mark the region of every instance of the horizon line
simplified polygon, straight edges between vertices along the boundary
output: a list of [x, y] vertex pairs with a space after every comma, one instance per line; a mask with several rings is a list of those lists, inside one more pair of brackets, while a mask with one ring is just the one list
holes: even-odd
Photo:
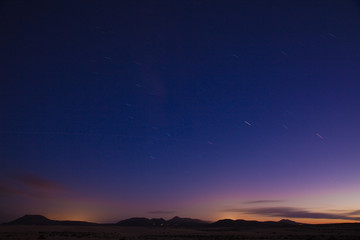
[[[238, 219], [230, 218], [222, 218], [215, 220], [205, 220], [198, 218], [184, 217], [180, 217], [176, 215], [170, 218], [166, 218], [158, 217], [159, 218], [150, 217], [138, 216], [130, 217], [118, 220], [115, 222], [102, 222], [83, 220], [79, 219], [75, 220], [63, 219], [58, 219], [48, 218], [48, 217], [41, 214], [26, 214], [19, 217], [18, 218], [5, 222], [1, 222], [0, 225], [2, 225], [10, 223], [27, 216], [34, 216], [43, 217], [51, 221], [68, 222], [80, 222], [92, 224], [107, 225], [114, 225], [122, 221], [138, 218], [138, 219], [142, 218], [151, 220], [156, 219], [162, 219], [165, 221], [169, 221], [175, 218], [186, 219], [196, 220], [201, 221], [208, 224], [211, 224], [224, 220], [238, 221], [238, 220], [247, 222], [251, 222], [268, 223], [273, 222], [275, 223], [283, 221], [283, 220], [292, 222], [301, 225], [324, 225], [329, 224], [327, 225], [336, 224], [360, 224], [360, 221], [355, 221], [357, 220], [351, 221], [352, 220], [342, 221], [341, 222], [337, 221], [325, 223], [313, 223], [299, 222], [295, 221], [290, 218], [280, 218], [280, 220], [266, 220], [266, 221], [250, 219], [246, 219], [236, 218]], [[40, 225], [38, 224], [33, 224], [36, 225]]]

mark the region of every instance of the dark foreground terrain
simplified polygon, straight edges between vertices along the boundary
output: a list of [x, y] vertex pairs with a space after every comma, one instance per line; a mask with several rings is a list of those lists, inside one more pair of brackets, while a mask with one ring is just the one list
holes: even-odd
[[157, 227], [129, 227], [109, 225], [87, 226], [69, 226], [71, 225], [44, 226], [4, 225], [0, 226], [0, 240], [33, 240], [37, 239], [66, 240], [73, 240], [77, 239], [90, 240], [98, 240], [102, 239], [117, 240], [208, 240], [223, 240], [250, 239], [254, 240], [261, 239], [276, 239], [317, 240], [360, 240], [360, 225], [356, 224], [338, 224], [334, 225], [306, 225], [281, 228], [254, 228], [240, 229], [218, 228], [199, 228], [195, 229], [187, 228]]

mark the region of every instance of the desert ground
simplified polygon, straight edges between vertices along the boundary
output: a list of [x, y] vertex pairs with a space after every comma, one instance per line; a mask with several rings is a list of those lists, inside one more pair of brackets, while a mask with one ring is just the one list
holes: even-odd
[[245, 229], [230, 230], [228, 229], [212, 229], [208, 228], [200, 229], [188, 229], [164, 227], [123, 227], [110, 225], [90, 226], [8, 226], [2, 225], [0, 228], [0, 240], [33, 240], [38, 239], [61, 240], [73, 240], [77, 239], [90, 240], [161, 240], [225, 240], [247, 239], [256, 240], [260, 239], [264, 240], [269, 239], [310, 240], [360, 240], [360, 225], [330, 225], [324, 226], [312, 225], [283, 228]]

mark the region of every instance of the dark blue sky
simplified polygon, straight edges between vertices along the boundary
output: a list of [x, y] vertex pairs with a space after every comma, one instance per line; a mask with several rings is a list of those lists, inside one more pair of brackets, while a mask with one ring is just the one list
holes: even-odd
[[[254, 207], [299, 207], [309, 212], [341, 210], [345, 215], [360, 208], [356, 202], [359, 198], [360, 140], [360, 93], [360, 5], [358, 1], [89, 1], [8, 1], [0, 2], [1, 93], [0, 144], [1, 175], [0, 194], [2, 221], [25, 213], [39, 213], [58, 218], [110, 221], [132, 216], [167, 217], [178, 215], [210, 219], [223, 217], [269, 219], [276, 217], [262, 212], [249, 214], [249, 202], [262, 203]], [[329, 221], [350, 220], [345, 217]]]

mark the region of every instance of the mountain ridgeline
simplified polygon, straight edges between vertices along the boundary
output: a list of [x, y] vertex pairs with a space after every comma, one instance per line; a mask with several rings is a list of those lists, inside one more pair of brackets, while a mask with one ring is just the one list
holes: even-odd
[[[129, 227], [171, 227], [194, 228], [212, 228], [231, 229], [242, 228], [265, 227], [285, 227], [301, 225], [301, 224], [293, 221], [284, 219], [278, 222], [270, 222], [272, 221], [264, 222], [255, 221], [237, 220], [225, 219], [217, 221], [212, 223], [197, 219], [187, 218], [181, 218], [177, 216], [169, 220], [166, 220], [162, 218], [153, 218], [151, 219], [142, 217], [138, 217], [126, 219], [113, 224], [105, 224], [108, 225], [126, 226]], [[101, 224], [89, 222], [81, 221], [64, 221], [52, 220], [45, 217], [41, 215], [26, 215], [22, 217], [10, 222], [4, 224], [9, 225], [80, 225], [84, 226], [101, 225]]]
[[8, 225], [82, 225], [86, 226], [95, 225], [99, 225], [96, 223], [94, 223], [82, 221], [65, 221], [51, 220], [41, 215], [24, 215], [24, 216], [17, 219], [8, 223], [5, 224]]
[[169, 220], [165, 220], [162, 218], [154, 218], [150, 219], [146, 218], [132, 218], [120, 221], [115, 225], [124, 226], [163, 226], [184, 227], [197, 227], [206, 226], [210, 223], [197, 219], [187, 218], [181, 218], [177, 216]]

